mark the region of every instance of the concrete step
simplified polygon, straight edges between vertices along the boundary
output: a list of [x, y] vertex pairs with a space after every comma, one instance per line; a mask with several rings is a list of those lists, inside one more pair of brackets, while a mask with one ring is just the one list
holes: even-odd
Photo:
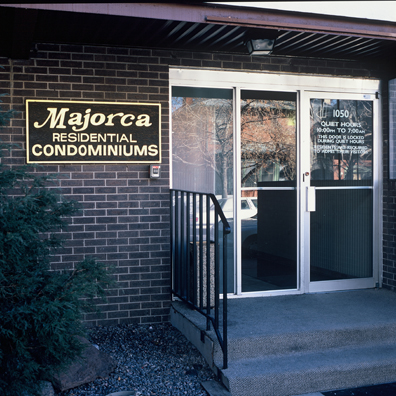
[[[270, 335], [254, 336], [243, 336], [236, 338], [230, 338], [228, 345], [228, 355], [229, 361], [248, 358], [256, 358], [264, 356], [277, 356], [304, 351], [307, 352], [325, 349], [353, 346], [368, 346], [373, 344], [386, 342], [396, 344], [396, 323], [384, 323], [382, 324], [371, 324], [364, 326], [360, 325], [352, 326], [346, 328], [320, 329], [304, 331], [279, 333]], [[215, 363], [219, 365], [222, 360], [222, 353], [219, 347], [215, 349]]]
[[228, 368], [223, 370], [223, 357], [213, 330], [205, 331], [205, 319], [196, 312], [188, 308], [182, 303], [174, 303], [172, 309], [172, 323], [183, 332], [192, 343], [199, 349], [215, 372], [220, 372], [224, 385], [229, 389], [232, 396], [287, 396], [372, 385], [389, 382], [396, 382], [396, 293], [384, 290], [365, 290], [337, 293], [274, 297], [269, 299], [263, 298], [250, 298], [230, 299], [228, 303]]
[[349, 347], [326, 349], [313, 352], [305, 352], [293, 353], [282, 356], [274, 356], [251, 359], [242, 359], [230, 362], [228, 369], [222, 370], [223, 382], [233, 396], [284, 396], [302, 394], [314, 392], [370, 385], [395, 381], [396, 357], [396, 346], [392, 344], [376, 344], [364, 347]]

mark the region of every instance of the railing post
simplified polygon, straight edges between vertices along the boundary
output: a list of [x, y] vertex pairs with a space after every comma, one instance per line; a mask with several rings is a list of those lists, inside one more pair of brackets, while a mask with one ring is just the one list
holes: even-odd
[[193, 305], [197, 306], [198, 304], [198, 299], [197, 292], [196, 288], [198, 280], [198, 273], [196, 263], [197, 265], [197, 211], [196, 213], [197, 207], [197, 194], [193, 192], [193, 264], [193, 290], [192, 289], [193, 296]]
[[212, 275], [211, 266], [211, 261], [210, 226], [211, 225], [210, 218], [210, 197], [208, 194], [206, 197], [206, 294], [207, 314], [207, 318], [206, 331], [210, 330], [210, 322], [209, 318], [211, 311], [211, 273]]
[[182, 190], [180, 193], [180, 269], [181, 277], [180, 291], [183, 297], [187, 297], [186, 292], [186, 279], [185, 256], [185, 214], [184, 193]]
[[174, 268], [174, 243], [175, 239], [174, 234], [174, 207], [173, 203], [174, 191], [170, 190], [170, 201], [169, 199], [170, 209], [170, 248], [171, 270], [171, 299], [172, 297], [172, 291], [175, 290], [175, 286], [174, 277], [175, 273]]
[[214, 248], [215, 282], [215, 296], [214, 294], [215, 302], [215, 327], [219, 329], [219, 316], [220, 294], [220, 276], [219, 253], [219, 242], [218, 244], [219, 237], [219, 233], [218, 212], [215, 206], [214, 217], [215, 215], [214, 222], [214, 240], [215, 244]]
[[175, 264], [175, 287], [176, 291], [180, 294], [180, 277], [179, 258], [179, 254], [180, 250], [179, 245], [180, 245], [180, 241], [179, 216], [179, 192], [175, 190], [175, 198], [174, 207], [175, 219], [174, 224], [175, 222], [175, 231], [174, 229], [175, 237], [175, 251], [174, 249], [175, 256], [174, 260]]
[[203, 194], [199, 194], [199, 308], [202, 309], [203, 307]]
[[191, 237], [190, 222], [191, 218], [190, 207], [191, 204], [190, 199], [190, 193], [187, 192], [186, 198], [186, 281], [187, 283], [186, 288], [186, 292], [187, 300], [191, 298], [191, 260], [190, 243]]
[[227, 246], [227, 234], [223, 231], [223, 368], [227, 370], [228, 364], [228, 332], [227, 325], [228, 321], [227, 312], [227, 291], [228, 277]]

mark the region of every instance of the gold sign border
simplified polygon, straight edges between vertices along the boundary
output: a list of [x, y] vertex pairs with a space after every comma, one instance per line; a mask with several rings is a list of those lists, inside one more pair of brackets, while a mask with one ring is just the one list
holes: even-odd
[[[26, 99], [25, 107], [26, 109], [26, 163], [35, 164], [106, 164], [141, 164], [162, 163], [162, 144], [161, 142], [162, 136], [161, 123], [162, 125], [161, 116], [161, 103], [132, 102], [119, 102], [97, 101], [78, 101], [56, 100], [46, 100]], [[29, 138], [29, 115], [28, 104], [29, 102], [54, 103], [74, 103], [89, 104], [130, 105], [141, 105], [158, 106], [159, 114], [159, 160], [155, 161], [71, 161], [30, 161], [29, 156], [30, 151]]]

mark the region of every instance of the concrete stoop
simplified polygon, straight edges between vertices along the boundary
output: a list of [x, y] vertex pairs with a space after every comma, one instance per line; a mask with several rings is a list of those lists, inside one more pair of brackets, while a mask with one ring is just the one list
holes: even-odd
[[308, 353], [301, 353], [279, 356], [272, 356], [265, 358], [245, 359], [230, 361], [228, 369], [222, 371], [222, 380], [225, 386], [229, 389], [232, 396], [282, 396], [302, 394], [321, 391], [356, 387], [360, 386], [391, 382], [396, 380], [396, 345], [377, 345], [369, 347], [341, 348], [331, 349]]
[[371, 385], [396, 381], [396, 293], [385, 291], [372, 290], [366, 291], [324, 295], [288, 296], [266, 299], [263, 308], [263, 299], [229, 300], [229, 354], [228, 369], [222, 370], [222, 354], [213, 331], [205, 332], [205, 319], [180, 302], [174, 302], [172, 309], [172, 323], [198, 348], [214, 371], [219, 374], [223, 383], [229, 390], [232, 396], [286, 396]]

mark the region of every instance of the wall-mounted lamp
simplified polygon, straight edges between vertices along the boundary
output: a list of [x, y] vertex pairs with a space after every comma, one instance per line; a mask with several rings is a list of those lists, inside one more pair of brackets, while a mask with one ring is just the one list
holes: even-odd
[[275, 39], [251, 39], [245, 42], [249, 53], [251, 55], [268, 55], [272, 53], [275, 42]]

